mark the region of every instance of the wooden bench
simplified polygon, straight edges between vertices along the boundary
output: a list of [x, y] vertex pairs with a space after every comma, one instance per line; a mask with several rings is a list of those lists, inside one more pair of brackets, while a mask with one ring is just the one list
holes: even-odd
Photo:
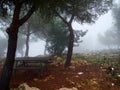
[[[47, 68], [47, 65], [50, 63], [52, 63], [52, 59], [49, 57], [17, 57], [16, 59], [15, 57], [15, 62], [13, 70], [13, 75], [17, 74], [16, 73], [16, 70], [38, 70], [40, 72], [41, 71], [45, 68]], [[39, 73], [37, 74], [41, 75]]]

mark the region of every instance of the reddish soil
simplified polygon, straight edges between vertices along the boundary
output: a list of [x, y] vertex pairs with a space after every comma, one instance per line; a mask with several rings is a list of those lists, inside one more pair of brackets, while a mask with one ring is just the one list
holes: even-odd
[[63, 64], [59, 64], [55, 65], [56, 64], [49, 65], [47, 69], [44, 69], [41, 73], [39, 78], [38, 75], [38, 71], [36, 70], [17, 70], [16, 75], [17, 76], [13, 76], [11, 80], [11, 87], [14, 88], [18, 87], [19, 85], [23, 83], [27, 83], [29, 86], [33, 86], [41, 89], [42, 90], [56, 90], [63, 87], [69, 87], [67, 88], [75, 87], [79, 89], [77, 90], [120, 90], [120, 86], [118, 86], [116, 80], [112, 79], [110, 75], [107, 74], [105, 69], [102, 69], [100, 65], [94, 64], [84, 64], [82, 65], [78, 63], [79, 64], [74, 64], [69, 68], [64, 68]]

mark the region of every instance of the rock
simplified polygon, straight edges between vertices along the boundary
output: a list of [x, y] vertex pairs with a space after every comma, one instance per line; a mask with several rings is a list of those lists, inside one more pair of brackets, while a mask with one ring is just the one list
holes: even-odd
[[35, 87], [31, 87], [25, 83], [22, 83], [24, 84], [20, 84], [18, 87], [18, 90], [40, 90], [40, 89]]
[[57, 61], [61, 61], [64, 60], [60, 57], [57, 57], [56, 59]]
[[82, 75], [84, 73], [82, 72], [78, 72], [78, 75]]
[[58, 90], [79, 90], [77, 88], [73, 87], [71, 88], [61, 88]]
[[67, 68], [74, 70], [75, 70], [76, 67], [74, 66], [70, 66]]

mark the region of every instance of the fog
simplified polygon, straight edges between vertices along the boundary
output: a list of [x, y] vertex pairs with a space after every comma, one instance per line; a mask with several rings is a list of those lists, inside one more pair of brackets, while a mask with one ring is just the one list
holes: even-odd
[[95, 23], [91, 24], [86, 24], [78, 26], [80, 25], [76, 23], [73, 24], [73, 27], [76, 29], [83, 28], [81, 29], [86, 30], [87, 28], [88, 32], [83, 38], [80, 38], [84, 40], [82, 41], [84, 42], [80, 43], [79, 47], [74, 47], [74, 53], [78, 53], [88, 51], [92, 51], [105, 49], [106, 47], [99, 42], [98, 39], [98, 34], [104, 34], [105, 31], [110, 29], [112, 27], [113, 23], [113, 19], [111, 14], [113, 13], [110, 11], [109, 12], [101, 16]]
[[30, 44], [30, 49], [29, 56], [33, 56], [42, 55], [44, 54], [45, 45], [45, 41], [41, 40], [36, 41], [38, 42], [34, 42]]
[[[73, 25], [73, 29], [78, 30], [88, 30], [87, 34], [83, 37], [81, 39], [84, 41], [78, 45], [80, 46], [78, 47], [74, 47], [73, 52], [74, 53], [79, 53], [83, 52], [81, 53], [88, 51], [86, 52], [91, 51], [100, 50], [105, 49], [105, 46], [101, 44], [98, 40], [98, 37], [97, 37], [100, 32], [102, 34], [111, 27], [113, 23], [112, 14], [111, 16], [111, 11], [109, 11], [109, 12], [101, 16], [95, 23], [91, 24], [81, 24], [83, 25], [76, 23], [78, 22], [74, 22]], [[45, 42], [41, 40], [39, 40], [39, 41], [31, 43], [30, 46], [30, 52], [29, 54], [30, 56], [43, 55], [44, 53]]]
[[[96, 19], [96, 22], [91, 24], [78, 24], [77, 22], [73, 22], [73, 29], [76, 30], [88, 30], [87, 34], [83, 37], [80, 39], [84, 41], [78, 45], [80, 46], [77, 47], [74, 47], [73, 52], [74, 53], [79, 53], [84, 52], [88, 51], [86, 52], [92, 51], [105, 49], [106, 47], [99, 42], [98, 39], [98, 34], [103, 34], [105, 31], [110, 29], [113, 24], [113, 19], [111, 13], [112, 13], [110, 10], [109, 12], [99, 17], [97, 21]], [[44, 54], [45, 44], [46, 43], [42, 40], [37, 40], [39, 41], [31, 42], [30, 45], [29, 56], [33, 56], [42, 55]], [[5, 35], [1, 34], [2, 37]], [[25, 48], [24, 49], [25, 51]]]
[[[80, 53], [99, 50], [107, 49], [109, 48], [99, 42], [98, 38], [98, 34], [99, 34], [103, 35], [107, 30], [111, 30], [109, 29], [114, 26], [114, 21], [112, 16], [112, 12], [111, 10], [105, 14], [100, 16], [98, 19], [98, 20], [95, 21], [95, 23], [89, 24], [80, 24], [76, 22], [73, 22], [73, 29], [76, 30], [88, 30], [87, 34], [83, 37], [79, 39], [83, 40], [83, 42], [79, 44], [79, 46], [78, 47], [74, 47], [73, 49], [73, 53]], [[30, 56], [43, 55], [44, 52], [45, 42], [40, 40], [37, 42], [31, 43], [30, 48], [30, 52], [29, 54]], [[114, 3], [118, 3], [120, 1], [118, 0], [114, 0]]]

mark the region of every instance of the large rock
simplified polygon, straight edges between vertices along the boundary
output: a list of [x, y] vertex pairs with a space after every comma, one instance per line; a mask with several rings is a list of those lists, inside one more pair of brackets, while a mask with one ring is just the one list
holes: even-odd
[[35, 87], [31, 87], [25, 83], [22, 83], [24, 84], [20, 84], [18, 87], [18, 90], [40, 90], [40, 89]]

